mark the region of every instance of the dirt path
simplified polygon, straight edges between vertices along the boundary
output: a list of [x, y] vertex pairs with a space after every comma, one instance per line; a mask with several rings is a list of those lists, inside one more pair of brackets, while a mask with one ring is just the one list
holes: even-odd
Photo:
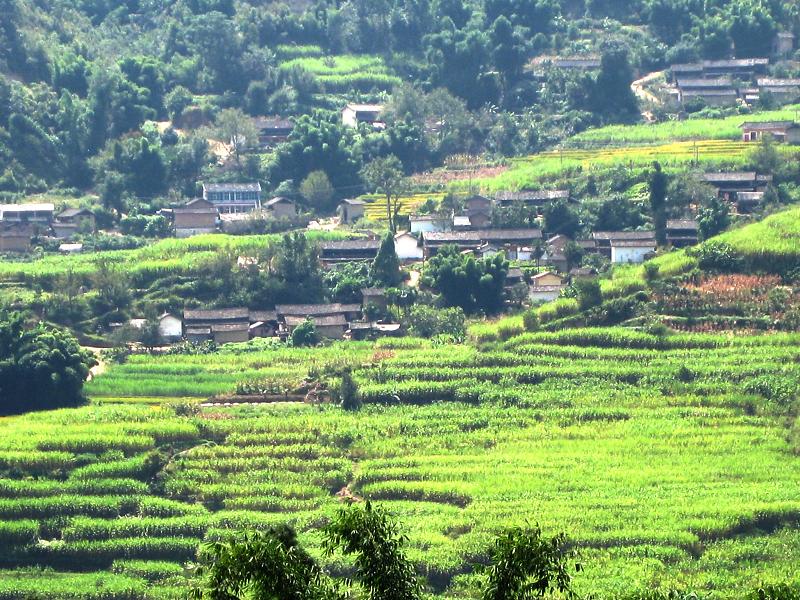
[[98, 364], [91, 368], [86, 381], [89, 381], [102, 374], [107, 370], [107, 365], [102, 356], [103, 348], [93, 347], [83, 347], [93, 353]]
[[660, 105], [661, 103], [659, 98], [646, 89], [646, 85], [654, 81], [663, 74], [663, 71], [657, 71], [648, 74], [632, 83], [631, 88], [637, 98], [641, 101], [651, 103], [655, 105]]

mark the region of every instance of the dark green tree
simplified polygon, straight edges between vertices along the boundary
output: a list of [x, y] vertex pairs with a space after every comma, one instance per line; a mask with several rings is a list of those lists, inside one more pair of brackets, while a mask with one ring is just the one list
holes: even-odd
[[601, 60], [601, 68], [596, 80], [592, 87], [588, 109], [608, 121], [632, 121], [638, 117], [639, 111], [636, 98], [630, 86], [633, 80], [633, 72], [629, 62], [628, 49], [618, 43], [610, 43], [604, 49]]
[[366, 591], [368, 600], [418, 600], [423, 596], [413, 564], [406, 556], [403, 547], [408, 539], [401, 534], [397, 525], [386, 511], [367, 502], [363, 507], [355, 506], [340, 510], [325, 530], [326, 539], [323, 543], [324, 552], [329, 556], [339, 550], [345, 555], [354, 555], [356, 576]]
[[658, 162], [654, 162], [653, 167], [648, 177], [649, 195], [649, 201], [655, 230], [656, 240], [659, 245], [666, 245], [666, 205], [668, 180], [666, 175], [662, 170], [661, 166]]
[[291, 334], [291, 341], [293, 346], [298, 347], [315, 346], [319, 341], [319, 337], [317, 333], [316, 328], [313, 322], [310, 318], [306, 318], [306, 320], [294, 329]]
[[590, 279], [584, 278], [579, 278], [572, 283], [577, 293], [578, 301], [580, 310], [586, 310], [598, 306], [602, 303], [602, 295], [599, 281], [595, 278]]
[[70, 333], [41, 324], [31, 328], [26, 327], [21, 314], [2, 311], [0, 315], [0, 414], [17, 414], [29, 411], [77, 406], [84, 401], [83, 386], [91, 368], [96, 362], [90, 353], [79, 346], [77, 341]]
[[296, 232], [284, 235], [276, 249], [274, 257], [271, 262], [271, 275], [280, 281], [283, 289], [282, 296], [284, 302], [316, 302], [322, 300], [324, 290], [317, 247], [308, 241], [303, 234]]
[[347, 368], [342, 375], [338, 392], [342, 408], [349, 411], [356, 411], [360, 409], [362, 405], [361, 399], [358, 394], [358, 388], [356, 383], [353, 378], [351, 370]]
[[552, 595], [558, 593], [567, 598], [577, 598], [571, 587], [571, 577], [568, 570], [567, 560], [568, 554], [564, 549], [567, 542], [563, 533], [550, 539], [543, 539], [541, 529], [537, 526], [530, 529], [515, 528], [499, 535], [492, 550], [486, 586], [482, 595], [483, 600], [530, 600]]
[[698, 216], [698, 220], [699, 232], [701, 240], [706, 240], [724, 231], [730, 224], [730, 208], [729, 204], [718, 196], [714, 194], [705, 204], [700, 210]]
[[456, 246], [444, 246], [428, 261], [424, 275], [425, 284], [437, 290], [447, 306], [456, 306], [462, 308], [468, 315], [480, 310], [490, 315], [497, 312], [503, 307], [503, 291], [509, 264], [504, 255], [500, 253], [488, 258], [476, 260], [473, 256], [463, 255]]
[[370, 278], [376, 285], [386, 287], [395, 287], [401, 283], [400, 263], [396, 254], [394, 236], [390, 231], [384, 237], [378, 252], [370, 268]]
[[543, 223], [545, 231], [550, 235], [564, 235], [568, 237], [573, 238], [577, 235], [581, 227], [580, 220], [577, 214], [565, 200], [557, 200], [547, 204], [543, 211]]

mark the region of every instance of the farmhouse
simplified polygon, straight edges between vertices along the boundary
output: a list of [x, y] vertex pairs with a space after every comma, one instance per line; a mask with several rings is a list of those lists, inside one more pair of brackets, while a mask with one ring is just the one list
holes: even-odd
[[293, 130], [293, 123], [288, 119], [276, 116], [274, 117], [255, 117], [254, 124], [258, 132], [259, 145], [263, 148], [269, 148], [286, 141]]
[[561, 271], [566, 271], [568, 264], [567, 258], [565, 253], [566, 247], [570, 240], [567, 236], [560, 234], [547, 239], [544, 252], [541, 257], [542, 261]]
[[195, 235], [215, 232], [218, 218], [217, 210], [214, 204], [202, 198], [198, 198], [188, 202], [182, 207], [172, 209], [173, 219], [173, 225], [177, 238], [183, 238], [190, 237]]
[[409, 232], [401, 232], [395, 235], [395, 249], [398, 259], [403, 262], [408, 261], [412, 262], [422, 260], [424, 257], [423, 249], [418, 238]]
[[611, 263], [642, 263], [651, 254], [655, 252], [656, 248], [656, 244], [655, 240], [627, 240], [611, 239]]
[[384, 309], [388, 306], [388, 302], [385, 288], [366, 288], [361, 290], [362, 298], [362, 306], [365, 307], [369, 305], [373, 305], [378, 307]]
[[760, 205], [763, 201], [765, 193], [763, 192], [739, 192], [735, 194], [736, 209], [740, 213], [747, 213], [751, 212]]
[[0, 204], [0, 221], [6, 223], [27, 223], [32, 225], [36, 228], [49, 226], [53, 219], [55, 209], [53, 203], [29, 203], [27, 204]]
[[531, 279], [532, 283], [532, 287], [536, 287], [559, 286], [563, 285], [563, 281], [561, 277], [555, 273], [549, 271], [534, 275]]
[[469, 250], [473, 251], [485, 244], [506, 247], [509, 258], [516, 258], [518, 248], [535, 245], [535, 241], [543, 239], [541, 229], [486, 229], [482, 230], [453, 232], [423, 232], [423, 237], [425, 256], [429, 257], [433, 255], [442, 247], [446, 245], [455, 245], [462, 250]]
[[561, 285], [541, 285], [537, 286], [529, 286], [529, 297], [532, 302], [547, 302], [555, 300], [559, 298], [565, 286]]
[[165, 341], [170, 343], [180, 341], [183, 335], [183, 323], [180, 318], [170, 313], [164, 312], [158, 319], [158, 328], [159, 336]]
[[297, 216], [297, 211], [295, 202], [285, 197], [275, 197], [264, 204], [265, 210], [270, 216], [276, 219], [284, 218], [291, 219]]
[[759, 141], [765, 134], [773, 137], [777, 142], [787, 142], [793, 144], [800, 143], [800, 124], [792, 121], [766, 121], [764, 122], [745, 122], [740, 126], [743, 132], [742, 139], [746, 142]]
[[278, 327], [278, 322], [277, 311], [274, 310], [270, 311], [250, 311], [250, 338], [263, 337], [272, 337], [277, 333]]
[[442, 215], [410, 215], [409, 220], [411, 234], [417, 234], [427, 232], [442, 232], [448, 230], [450, 224], [449, 217]]
[[55, 230], [56, 226], [73, 226], [77, 230], [89, 232], [95, 231], [96, 225], [96, 221], [94, 213], [88, 209], [84, 208], [67, 208], [56, 216], [56, 221], [50, 225]]
[[185, 337], [192, 341], [204, 341], [212, 339], [217, 343], [240, 342], [249, 340], [249, 312], [247, 308], [230, 308], [214, 310], [184, 310], [184, 327]]
[[697, 220], [691, 219], [676, 219], [666, 221], [666, 231], [667, 243], [676, 248], [681, 248], [698, 244], [698, 232], [699, 228]]
[[605, 256], [613, 261], [613, 256], [612, 247], [614, 242], [625, 242], [632, 241], [650, 243], [655, 247], [655, 232], [651, 230], [644, 231], [604, 231], [592, 232], [592, 238], [596, 245], [596, 251]]
[[509, 287], [520, 284], [525, 282], [524, 272], [518, 267], [513, 267], [508, 270], [505, 279], [504, 286]]
[[325, 264], [332, 264], [341, 262], [364, 261], [373, 261], [377, 254], [381, 244], [381, 240], [365, 239], [358, 240], [347, 240], [325, 241], [319, 243], [320, 259]]
[[681, 64], [675, 64], [670, 67], [670, 71], [674, 80], [697, 78], [713, 78], [728, 77], [743, 80], [751, 80], [756, 74], [765, 74], [770, 60], [766, 58], [750, 58], [746, 59], [714, 60], [705, 60], [699, 63]]
[[726, 89], [696, 90], [679, 90], [679, 100], [683, 103], [698, 99], [702, 100], [706, 105], [717, 107], [734, 105], [739, 97], [738, 91], [732, 88]]
[[348, 329], [348, 324], [344, 316], [340, 314], [323, 316], [309, 317], [286, 316], [284, 320], [286, 334], [291, 334], [298, 326], [302, 324], [308, 319], [314, 324], [317, 334], [321, 337], [332, 339], [342, 339], [346, 330]]
[[385, 124], [381, 119], [381, 114], [384, 110], [384, 106], [379, 104], [356, 104], [347, 104], [342, 111], [342, 124], [347, 127], [355, 128], [364, 123], [375, 129], [385, 129]]
[[8, 223], [0, 222], [0, 252], [26, 252], [30, 250], [31, 240], [33, 231], [30, 225], [23, 223]]
[[257, 183], [227, 183], [203, 184], [203, 199], [213, 204], [217, 209], [219, 213], [241, 213], [253, 211], [261, 207], [261, 185]]
[[275, 310], [279, 321], [287, 316], [300, 317], [316, 317], [336, 315], [341, 315], [347, 320], [358, 320], [361, 315], [361, 305], [357, 304], [353, 304], [331, 303], [332, 304], [277, 305]]
[[345, 199], [340, 204], [338, 210], [340, 218], [340, 222], [344, 224], [352, 224], [364, 216], [366, 203], [364, 201], [357, 199]]
[[725, 172], [721, 173], [704, 173], [703, 180], [707, 183], [717, 188], [719, 196], [731, 201], [736, 199], [736, 195], [741, 192], [761, 192], [765, 191], [768, 185], [772, 180], [772, 175], [760, 175], [755, 172]]
[[796, 101], [800, 96], [800, 79], [794, 78], [758, 78], [757, 83], [760, 94], [767, 93], [773, 97], [775, 101], [781, 104]]

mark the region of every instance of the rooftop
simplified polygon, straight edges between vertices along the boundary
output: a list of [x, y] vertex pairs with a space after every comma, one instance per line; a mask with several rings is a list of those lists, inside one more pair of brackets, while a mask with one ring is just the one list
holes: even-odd
[[378, 250], [381, 244], [381, 240], [360, 239], [356, 240], [343, 240], [323, 241], [319, 243], [320, 250]]
[[500, 202], [519, 201], [540, 201], [560, 199], [565, 199], [569, 198], [569, 191], [565, 190], [538, 190], [534, 191], [526, 190], [524, 191], [508, 191], [500, 192], [495, 195], [495, 199]]
[[204, 183], [203, 188], [205, 192], [234, 192], [257, 191], [261, 191], [260, 183], [256, 182], [257, 183]]
[[746, 122], [742, 123], [741, 128], [745, 130], [757, 131], [760, 130], [785, 129], [790, 128], [800, 127], [800, 124], [792, 121], [764, 121], [760, 122]]
[[268, 322], [277, 320], [277, 311], [273, 310], [271, 311], [250, 311], [250, 322]]
[[343, 204], [354, 205], [358, 206], [359, 205], [366, 205], [366, 202], [362, 200], [356, 199], [345, 199], [341, 201]]
[[275, 197], [265, 203], [265, 206], [268, 207], [274, 206], [278, 204], [285, 203], [294, 204], [294, 202], [288, 198], [278, 196], [280, 197]]
[[258, 129], [293, 129], [293, 123], [288, 119], [280, 117], [256, 117], [253, 122]]
[[276, 313], [281, 316], [321, 316], [346, 313], [351, 312], [355, 313], [360, 312], [361, 308], [360, 304], [350, 304], [333, 303], [329, 304], [318, 304], [276, 305]]
[[51, 203], [27, 203], [25, 204], [0, 204], [0, 212], [7, 212], [5, 211], [14, 212], [54, 212], [55, 206]]
[[[310, 317], [310, 319], [314, 325], [318, 327], [329, 326], [347, 326], [347, 321], [343, 314], [334, 314], [336, 315], [318, 316]], [[305, 316], [286, 316], [285, 321], [287, 326], [298, 326], [305, 322], [306, 318]]]
[[666, 220], [666, 229], [689, 230], [697, 230], [699, 226], [697, 221], [693, 219], [676, 219], [672, 220]]
[[423, 237], [426, 242], [440, 243], [459, 242], [488, 242], [493, 241], [497, 242], [510, 241], [528, 241], [534, 239], [542, 239], [542, 233], [540, 229], [488, 229], [486, 230], [480, 230], [457, 232], [424, 232]]
[[708, 88], [712, 87], [721, 88], [729, 88], [732, 86], [732, 82], [730, 78], [703, 79], [701, 78], [688, 78], [686, 79], [678, 79], [677, 84], [679, 88]]
[[706, 173], [702, 175], [704, 179], [709, 182], [745, 182], [766, 181], [772, 181], [772, 175], [759, 175], [755, 172], [721, 172], [719, 173]]
[[615, 239], [611, 241], [612, 247], [625, 248], [625, 247], [636, 248], [656, 248], [656, 243], [654, 239], [648, 240], [617, 240]]
[[600, 240], [612, 240], [616, 241], [631, 240], [655, 240], [655, 232], [651, 230], [645, 230], [643, 231], [597, 231], [592, 233], [592, 236], [595, 241]]
[[800, 86], [800, 79], [796, 78], [758, 78], [757, 81], [758, 86], [781, 87], [793, 87]]
[[357, 112], [380, 112], [384, 110], [384, 105], [380, 104], [366, 104], [348, 103], [345, 108]]
[[94, 215], [89, 209], [83, 208], [68, 208], [58, 214], [58, 218], [68, 218], [75, 217], [81, 215]]
[[219, 321], [238, 320], [249, 321], [249, 312], [247, 308], [228, 308], [226, 309], [192, 310], [194, 309], [184, 310], [184, 319], [187, 321]]

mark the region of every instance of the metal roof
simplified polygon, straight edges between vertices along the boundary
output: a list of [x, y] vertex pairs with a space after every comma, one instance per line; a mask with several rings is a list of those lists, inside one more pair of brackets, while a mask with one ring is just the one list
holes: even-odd
[[204, 183], [203, 186], [204, 191], [209, 192], [224, 192], [228, 191], [232, 192], [249, 191], [261, 191], [260, 183], [256, 182], [257, 183]]

